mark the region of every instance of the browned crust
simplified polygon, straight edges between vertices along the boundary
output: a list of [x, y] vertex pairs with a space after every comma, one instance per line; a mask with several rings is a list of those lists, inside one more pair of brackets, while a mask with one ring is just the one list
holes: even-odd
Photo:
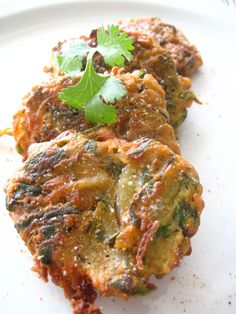
[[[168, 124], [169, 120], [169, 116], [166, 110], [165, 94], [162, 88], [150, 74], [140, 77], [140, 71], [135, 71], [132, 73], [124, 73], [115, 68], [113, 71], [114, 75], [123, 81], [127, 91], [127, 96], [115, 104], [117, 111], [118, 118], [116, 122], [109, 126], [103, 128], [101, 133], [99, 129], [91, 130], [90, 135], [97, 139], [102, 139], [99, 133], [105, 134], [106, 129], [106, 136], [115, 137], [131, 141], [141, 137], [148, 137], [156, 139], [172, 148], [177, 154], [179, 151], [179, 146], [176, 140], [173, 128]], [[23, 100], [23, 105], [19, 111], [14, 115], [13, 126], [14, 136], [18, 144], [26, 159], [28, 147], [33, 143], [41, 142], [51, 140], [65, 130], [74, 130], [83, 132], [95, 126], [86, 120], [83, 111], [77, 110], [67, 105], [58, 98], [58, 94], [63, 88], [72, 84], [72, 82], [68, 77], [62, 76], [52, 78], [49, 82], [35, 87]]]
[[150, 18], [143, 18], [128, 20], [123, 20], [119, 21], [120, 27], [126, 31], [135, 31], [142, 32], [151, 36], [155, 38], [158, 44], [169, 52], [176, 64], [177, 68], [179, 74], [189, 77], [193, 75], [202, 64], [202, 59], [200, 54], [196, 47], [192, 45], [183, 33], [183, 32], [176, 28], [175, 26], [162, 22], [159, 18], [152, 17]]
[[143, 259], [147, 249], [151, 241], [153, 241], [153, 237], [158, 228], [160, 224], [158, 221], [154, 221], [156, 222], [150, 222], [149, 225], [144, 233], [141, 241], [139, 245], [136, 257], [137, 261], [137, 266], [139, 269], [143, 269]]

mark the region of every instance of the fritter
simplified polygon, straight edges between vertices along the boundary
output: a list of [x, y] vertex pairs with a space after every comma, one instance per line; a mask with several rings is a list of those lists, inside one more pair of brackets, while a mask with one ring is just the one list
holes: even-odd
[[[165, 94], [162, 88], [152, 76], [141, 71], [135, 71], [132, 73], [123, 73], [114, 68], [113, 72], [124, 84], [127, 91], [127, 96], [120, 101], [117, 101], [115, 105], [117, 112], [118, 120], [113, 124], [106, 127], [106, 137], [117, 137], [131, 141], [141, 137], [147, 137], [156, 139], [170, 147], [175, 152], [179, 153], [179, 145], [177, 144], [173, 128], [168, 124], [169, 120], [169, 115], [166, 109]], [[66, 104], [58, 98], [58, 92], [62, 89], [69, 85], [75, 84], [79, 79], [73, 81], [65, 76], [56, 76], [46, 83], [35, 87], [32, 90], [23, 100], [23, 105], [19, 111], [14, 116], [13, 128], [14, 134], [17, 144], [18, 150], [26, 156], [28, 147], [33, 143], [47, 141], [54, 138], [62, 132], [68, 130], [74, 130], [82, 132], [92, 128], [91, 132], [95, 139], [99, 139], [104, 140], [104, 129], [94, 129], [94, 125], [90, 123], [85, 119], [84, 112], [75, 109]]]
[[[138, 69], [143, 70], [152, 75], [164, 89], [165, 93], [167, 108], [170, 118], [170, 123], [175, 129], [185, 120], [187, 113], [187, 108], [190, 107], [193, 101], [198, 101], [193, 92], [189, 90], [192, 81], [186, 77], [179, 76], [176, 69], [176, 66], [169, 52], [159, 46], [155, 38], [141, 32], [131, 32], [127, 29], [124, 30], [128, 32], [128, 36], [133, 39], [135, 49], [132, 52], [133, 58], [130, 62], [126, 62], [124, 71], [131, 72]], [[93, 47], [97, 45], [97, 30], [93, 30], [89, 37], [83, 36], [80, 38], [71, 39], [63, 42], [59, 42], [53, 50], [55, 54], [60, 54], [63, 49], [64, 45], [69, 45], [81, 39], [88, 41], [89, 45]], [[94, 59], [96, 71], [102, 73], [111, 71], [111, 68], [105, 64], [102, 55], [97, 54]], [[52, 62], [52, 72], [57, 75], [61, 74], [54, 62]]]
[[195, 46], [191, 44], [183, 33], [178, 29], [174, 26], [169, 24], [163, 23], [159, 18], [153, 17], [147, 18], [142, 18], [127, 20], [122, 20], [118, 23], [120, 27], [126, 31], [142, 32], [151, 36], [155, 38], [158, 44], [169, 52], [176, 64], [178, 73], [185, 76], [190, 76], [197, 71], [197, 70], [202, 64], [202, 59], [199, 52]]
[[185, 119], [187, 115], [187, 108], [190, 107], [193, 101], [199, 102], [194, 93], [189, 88], [191, 84], [191, 80], [185, 77], [179, 76], [176, 71], [176, 67], [172, 58], [166, 50], [157, 45], [155, 39], [145, 34], [137, 33], [129, 34], [134, 40], [136, 49], [133, 54], [134, 57], [125, 69], [128, 72], [139, 68], [144, 69], [153, 76], [164, 89], [166, 96], [166, 104], [170, 119], [170, 124], [176, 129]]
[[7, 208], [18, 232], [27, 245], [35, 260], [35, 269], [46, 281], [49, 274], [54, 283], [62, 287], [70, 300], [75, 314], [101, 313], [94, 303], [97, 292], [101, 295], [108, 296], [112, 295], [127, 298], [132, 295], [147, 293], [153, 286], [147, 282], [152, 274], [159, 277], [170, 272], [181, 260], [184, 255], [191, 254], [190, 237], [194, 235], [198, 228], [203, 204], [201, 197], [202, 188], [196, 172], [192, 166], [166, 146], [152, 139], [144, 138], [131, 142], [115, 138], [100, 142], [74, 131], [67, 131], [51, 141], [32, 145], [29, 150], [29, 157], [19, 171], [10, 179], [6, 188], [7, 200]]

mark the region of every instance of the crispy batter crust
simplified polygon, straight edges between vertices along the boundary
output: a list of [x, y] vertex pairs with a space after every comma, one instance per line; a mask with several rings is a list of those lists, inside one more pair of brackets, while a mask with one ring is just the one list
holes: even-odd
[[202, 65], [202, 59], [199, 52], [195, 46], [191, 44], [183, 33], [178, 29], [174, 26], [169, 24], [163, 23], [159, 18], [153, 17], [148, 18], [143, 18], [128, 20], [129, 21], [124, 20], [118, 21], [121, 28], [127, 31], [141, 32], [149, 35], [155, 38], [155, 39], [159, 45], [168, 51], [175, 62], [179, 74], [189, 77], [196, 72], [198, 68]]
[[35, 260], [35, 269], [46, 281], [49, 274], [53, 281], [63, 288], [74, 309], [74, 314], [82, 314], [101, 313], [94, 303], [97, 293], [108, 296], [113, 295], [126, 298], [131, 295], [147, 293], [151, 287], [148, 281], [151, 274], [159, 277], [170, 272], [191, 249], [190, 238], [198, 229], [200, 216], [203, 206], [201, 195], [202, 189], [196, 172], [191, 165], [164, 145], [151, 139], [145, 138], [132, 142], [128, 142], [115, 138], [100, 142], [68, 130], [52, 141], [33, 145], [29, 148], [29, 157], [21, 169], [10, 179], [6, 188], [7, 198], [7, 207], [19, 233], [33, 255]]

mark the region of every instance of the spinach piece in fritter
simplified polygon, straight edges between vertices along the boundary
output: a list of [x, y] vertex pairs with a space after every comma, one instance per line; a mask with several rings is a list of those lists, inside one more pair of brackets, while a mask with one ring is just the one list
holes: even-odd
[[196, 209], [191, 207], [184, 201], [182, 201], [175, 209], [173, 216], [174, 219], [177, 224], [182, 228], [184, 236], [191, 237], [192, 235], [190, 228], [192, 225], [196, 228], [198, 226], [199, 222], [199, 217], [198, 213]]
[[93, 155], [97, 154], [96, 153], [96, 141], [94, 140], [90, 140], [84, 144], [84, 150], [89, 152]]
[[47, 239], [51, 237], [55, 234], [55, 229], [54, 225], [47, 225], [43, 227], [42, 228], [41, 230], [43, 235], [45, 239]]
[[64, 158], [66, 154], [65, 150], [64, 150], [60, 148], [54, 148], [45, 152], [41, 152], [35, 155], [34, 155], [27, 160], [24, 167], [25, 172], [27, 172], [33, 176], [35, 178], [36, 178], [43, 175], [43, 174], [47, 173], [48, 170], [50, 170], [59, 162]]
[[119, 176], [121, 173], [123, 164], [121, 163], [116, 162], [112, 160], [110, 160], [106, 166], [106, 171], [110, 172], [109, 173], [115, 177], [119, 177]]
[[47, 246], [39, 250], [38, 255], [39, 253], [39, 258], [42, 263], [46, 265], [50, 265], [52, 261], [52, 254], [53, 248], [51, 246]]
[[41, 194], [41, 188], [30, 184], [20, 183], [19, 189], [15, 192], [14, 199], [18, 199], [19, 198], [23, 195], [28, 195], [37, 196]]
[[167, 238], [172, 232], [171, 228], [170, 227], [170, 226], [163, 225], [159, 227], [156, 233], [156, 236], [160, 236], [164, 238]]
[[34, 220], [39, 220], [40, 218], [40, 223], [42, 224], [55, 217], [63, 217], [63, 215], [71, 215], [69, 214], [77, 215], [81, 215], [81, 211], [77, 208], [70, 206], [64, 206], [66, 207], [54, 208], [51, 209], [46, 212], [40, 212], [36, 214], [32, 214], [30, 215], [25, 219], [20, 222], [15, 224], [15, 228], [16, 228], [18, 232], [21, 232], [22, 231], [30, 225]]
[[15, 191], [13, 196], [11, 198], [7, 197], [6, 198], [6, 207], [8, 211], [14, 211], [14, 205], [16, 205], [20, 200], [20, 199], [25, 197], [26, 196], [37, 196], [41, 194], [41, 188], [31, 184], [22, 183], [22, 181], [19, 185], [19, 188]]

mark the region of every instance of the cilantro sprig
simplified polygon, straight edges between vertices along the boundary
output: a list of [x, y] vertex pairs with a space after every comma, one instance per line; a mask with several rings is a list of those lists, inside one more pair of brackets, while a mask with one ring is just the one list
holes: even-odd
[[69, 75], [72, 79], [78, 75], [81, 71], [83, 67], [83, 61], [89, 51], [89, 48], [88, 43], [83, 40], [79, 40], [81, 41], [74, 42], [67, 44], [62, 45], [62, 50], [60, 54], [55, 54], [54, 56], [56, 60], [56, 63], [59, 69], [65, 74]]
[[[120, 33], [118, 26], [110, 25], [106, 31], [103, 26], [98, 29], [97, 36], [97, 47], [92, 48], [83, 40], [73, 43], [65, 47], [60, 54], [56, 54], [56, 61], [59, 68], [63, 73], [69, 75], [73, 80], [77, 75], [82, 74], [79, 83], [64, 89], [59, 93], [59, 98], [69, 105], [79, 110], [84, 110], [86, 118], [91, 122], [101, 124], [110, 124], [116, 121], [117, 117], [115, 107], [113, 106], [116, 101], [122, 99], [126, 94], [126, 90], [121, 80], [109, 74], [105, 74], [97, 73], [93, 64], [93, 57], [96, 52], [100, 53], [103, 57], [106, 64], [110, 66], [124, 66], [125, 59], [129, 61], [133, 58], [131, 52], [134, 48], [132, 39], [128, 37], [127, 32]], [[86, 58], [86, 65], [85, 69], [82, 73], [83, 63]]]

